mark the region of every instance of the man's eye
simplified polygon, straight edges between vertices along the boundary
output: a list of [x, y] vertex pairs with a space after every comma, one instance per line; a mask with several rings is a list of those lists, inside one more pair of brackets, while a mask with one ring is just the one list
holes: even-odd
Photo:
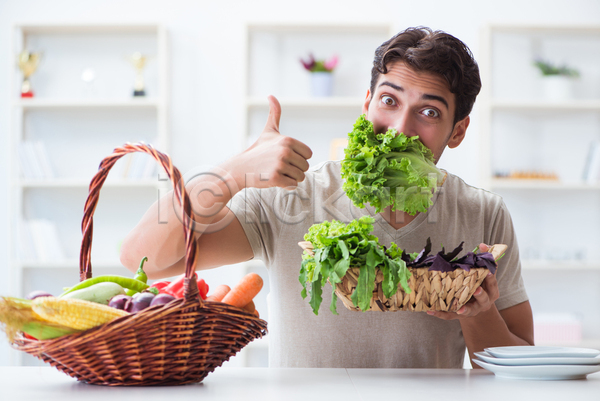
[[382, 96], [381, 101], [387, 106], [391, 106], [395, 105], [395, 101], [392, 97], [388, 96]]
[[426, 108], [428, 109], [424, 109], [422, 113], [423, 114], [428, 117], [439, 117], [439, 113], [437, 110], [430, 108]]

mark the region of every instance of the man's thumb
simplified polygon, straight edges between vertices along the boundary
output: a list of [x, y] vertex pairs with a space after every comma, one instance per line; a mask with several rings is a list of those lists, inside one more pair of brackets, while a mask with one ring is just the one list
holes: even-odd
[[264, 130], [270, 130], [275, 131], [279, 133], [279, 126], [281, 114], [281, 107], [279, 101], [274, 96], [270, 95], [268, 96], [269, 108], [269, 113], [266, 125]]

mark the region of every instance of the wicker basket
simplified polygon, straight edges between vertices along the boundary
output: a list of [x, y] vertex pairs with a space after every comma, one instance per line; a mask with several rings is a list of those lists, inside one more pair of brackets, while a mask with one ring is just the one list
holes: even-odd
[[[461, 269], [457, 269], [451, 272], [429, 271], [428, 267], [421, 268], [409, 268], [411, 275], [408, 283], [412, 293], [407, 294], [399, 284], [397, 293], [390, 298], [385, 297], [382, 288], [383, 274], [378, 268], [375, 282], [375, 286], [369, 310], [374, 311], [391, 311], [406, 310], [419, 312], [426, 311], [443, 311], [456, 312], [470, 299], [475, 291], [482, 283], [489, 272], [487, 268], [473, 268], [468, 271]], [[356, 288], [360, 269], [356, 267], [350, 267], [342, 279], [342, 282], [335, 285], [335, 293], [342, 301], [345, 307], [352, 311], [361, 311], [352, 302], [351, 295]], [[496, 259], [506, 251], [507, 246], [503, 244], [495, 244], [489, 251]], [[299, 243], [303, 249], [312, 254], [313, 245], [309, 242], [304, 241]]]
[[200, 382], [211, 372], [253, 340], [267, 334], [267, 323], [242, 309], [218, 302], [203, 302], [200, 298], [194, 274], [196, 259], [196, 247], [192, 227], [194, 219], [189, 201], [180, 172], [173, 166], [169, 157], [148, 145], [142, 143], [125, 145], [103, 160], [90, 185], [82, 223], [83, 238], [80, 255], [80, 281], [93, 276], [90, 261], [94, 210], [97, 204], [100, 189], [107, 177], [109, 171], [116, 161], [127, 153], [144, 152], [155, 158], [162, 166], [173, 183], [175, 196], [182, 207], [182, 219], [186, 242], [186, 262], [184, 290], [184, 297], [163, 306], [153, 306], [135, 314], [119, 318], [107, 324], [83, 332], [44, 341], [30, 340], [19, 334], [15, 340], [14, 347], [38, 358], [77, 379], [88, 383], [112, 386], [175, 385]]

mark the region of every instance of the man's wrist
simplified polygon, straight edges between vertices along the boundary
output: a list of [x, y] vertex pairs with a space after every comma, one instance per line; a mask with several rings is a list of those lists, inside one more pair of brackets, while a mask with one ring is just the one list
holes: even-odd
[[223, 181], [227, 184], [227, 186], [232, 192], [231, 196], [240, 191], [246, 187], [246, 171], [243, 166], [243, 163], [239, 162], [236, 158], [232, 158], [218, 166], [215, 172], [221, 176]]

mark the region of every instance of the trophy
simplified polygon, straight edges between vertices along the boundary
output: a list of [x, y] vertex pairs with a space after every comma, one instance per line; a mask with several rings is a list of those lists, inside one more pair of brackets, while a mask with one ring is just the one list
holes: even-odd
[[128, 59], [134, 67], [136, 71], [136, 76], [135, 76], [133, 96], [136, 97], [142, 97], [146, 95], [143, 74], [143, 70], [145, 66], [147, 61], [147, 57], [142, 55], [140, 52], [135, 52], [134, 54], [128, 57]]
[[96, 89], [94, 83], [95, 78], [96, 80], [96, 73], [94, 69], [88, 67], [84, 69], [81, 75], [81, 79], [85, 84], [84, 92], [83, 90], [84, 97], [94, 97], [96, 94]]
[[19, 54], [18, 59], [18, 66], [23, 74], [23, 82], [21, 88], [21, 97], [26, 98], [30, 98], [34, 96], [29, 78], [36, 70], [39, 64], [42, 54], [40, 53], [35, 53], [24, 51]]

